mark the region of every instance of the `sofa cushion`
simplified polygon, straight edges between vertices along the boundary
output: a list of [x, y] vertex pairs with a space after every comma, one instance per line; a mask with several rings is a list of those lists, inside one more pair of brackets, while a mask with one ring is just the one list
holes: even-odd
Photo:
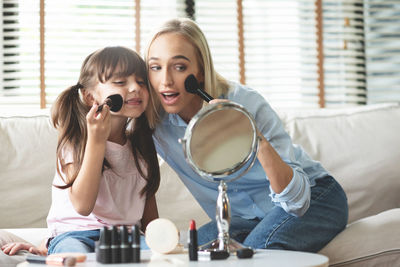
[[383, 213], [365, 218], [350, 224], [323, 249], [319, 253], [327, 256], [330, 260], [330, 266], [350, 266], [354, 267], [383, 266], [400, 266], [400, 208], [384, 211]]
[[[0, 229], [0, 233], [5, 234], [6, 238], [5, 238], [1, 235], [0, 236], [0, 240], [10, 240], [10, 238], [14, 238], [12, 242], [27, 242], [32, 244], [36, 246], [40, 245], [44, 239], [50, 236], [50, 231], [46, 228], [13, 228], [11, 229]], [[15, 237], [22, 239], [23, 240], [15, 240]], [[9, 237], [6, 236], [8, 235]]]
[[197, 228], [210, 220], [205, 212], [201, 208], [192, 195], [174, 171], [166, 162], [160, 159], [160, 171], [162, 176], [159, 189], [156, 195], [157, 204], [159, 212], [159, 216], [162, 218], [166, 218], [174, 222], [178, 229], [187, 231], [191, 219], [195, 219]]
[[289, 112], [280, 114], [287, 129], [292, 138], [294, 143], [301, 145], [313, 159], [319, 160], [326, 169], [330, 171], [342, 186], [347, 194], [349, 206], [349, 222], [381, 212], [388, 209], [400, 207], [400, 174], [398, 162], [400, 162], [400, 106], [396, 104], [377, 104], [336, 110], [323, 109], [310, 111], [298, 111], [294, 113]]
[[0, 224], [0, 228], [44, 227], [46, 227], [46, 219], [51, 201], [51, 184], [55, 170], [55, 156], [57, 137], [57, 133], [50, 123], [48, 113], [48, 111], [37, 111], [38, 114], [5, 115], [2, 111], [0, 118], [0, 166], [0, 189], [2, 200], [0, 203], [0, 211], [1, 217]]

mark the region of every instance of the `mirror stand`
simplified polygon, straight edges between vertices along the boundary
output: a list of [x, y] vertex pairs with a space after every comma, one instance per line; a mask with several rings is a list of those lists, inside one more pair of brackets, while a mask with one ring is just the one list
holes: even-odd
[[218, 195], [216, 205], [216, 220], [218, 231], [218, 238], [204, 245], [199, 248], [201, 250], [217, 250], [221, 251], [234, 252], [240, 249], [246, 248], [241, 244], [233, 239], [230, 238], [229, 233], [231, 214], [230, 205], [228, 196], [227, 191], [227, 185], [224, 180], [220, 180], [220, 183], [218, 187]]

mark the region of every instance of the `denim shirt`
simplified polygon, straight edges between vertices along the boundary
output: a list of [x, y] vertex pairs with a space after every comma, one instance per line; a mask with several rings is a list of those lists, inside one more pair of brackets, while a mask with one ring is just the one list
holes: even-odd
[[[329, 175], [319, 162], [312, 160], [301, 147], [293, 144], [290, 137], [285, 130], [282, 123], [277, 115], [266, 101], [257, 91], [236, 83], [232, 83], [227, 95], [221, 95], [219, 99], [227, 99], [242, 105], [250, 112], [255, 120], [259, 130], [271, 144], [280, 156], [293, 170], [292, 180], [282, 192], [278, 194], [272, 190], [266, 173], [257, 159], [249, 171], [237, 180], [227, 183], [228, 195], [231, 206], [231, 215], [241, 217], [245, 219], [263, 218], [268, 211], [276, 205], [281, 207], [287, 212], [295, 216], [300, 216], [306, 212], [310, 202], [311, 188], [315, 183], [315, 179]], [[185, 160], [182, 144], [177, 141], [184, 136], [187, 125], [177, 114], [165, 113], [155, 131], [153, 137], [157, 151], [162, 158], [171, 166], [210, 218], [215, 219], [217, 193], [219, 184], [202, 179]]]

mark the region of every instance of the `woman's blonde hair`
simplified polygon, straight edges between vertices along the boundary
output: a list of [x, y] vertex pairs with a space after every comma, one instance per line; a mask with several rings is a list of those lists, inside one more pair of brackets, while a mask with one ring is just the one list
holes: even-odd
[[[229, 86], [228, 81], [215, 71], [208, 43], [204, 34], [199, 27], [193, 20], [186, 18], [175, 18], [177, 19], [172, 19], [165, 22], [154, 32], [146, 48], [145, 57], [146, 65], [149, 51], [151, 45], [155, 39], [163, 34], [170, 33], [177, 33], [182, 35], [186, 40], [192, 44], [195, 50], [199, 66], [198, 66], [204, 77], [204, 90], [209, 93], [212, 97], [216, 98], [223, 94], [227, 93]], [[152, 92], [154, 90], [150, 85]]]
[[[63, 188], [71, 187], [81, 169], [87, 138], [87, 131], [86, 116], [90, 108], [82, 99], [79, 92], [81, 90], [93, 90], [97, 83], [103, 83], [117, 75], [123, 77], [127, 77], [133, 74], [141, 78], [147, 84], [147, 76], [146, 65], [143, 59], [134, 51], [128, 48], [117, 46], [100, 49], [87, 56], [82, 65], [79, 79], [76, 85], [69, 87], [60, 94], [53, 105], [51, 112], [53, 124], [59, 132], [57, 150], [57, 172], [62, 176], [59, 167], [59, 163], [62, 170], [67, 165], [62, 158], [66, 150], [72, 152], [73, 160], [73, 171], [72, 175], [66, 177], [64, 181], [66, 185], [56, 187]], [[160, 177], [158, 161], [156, 152], [152, 137], [153, 130], [156, 124], [157, 117], [154, 106], [155, 93], [146, 88], [149, 92], [149, 102], [144, 113], [133, 121], [128, 120], [126, 126], [126, 135], [132, 146], [132, 152], [135, 160], [135, 164], [141, 175], [147, 179], [147, 184], [142, 193], [146, 192], [148, 197], [154, 195], [159, 186]], [[143, 172], [138, 160], [138, 158], [143, 159], [146, 164], [147, 172]], [[103, 164], [103, 168], [112, 167], [105, 159]]]

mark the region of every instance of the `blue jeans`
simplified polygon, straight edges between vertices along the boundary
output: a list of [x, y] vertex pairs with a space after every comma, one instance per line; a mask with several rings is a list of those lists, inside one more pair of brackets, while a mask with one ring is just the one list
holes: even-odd
[[[280, 207], [276, 206], [266, 213], [265, 217], [261, 219], [244, 219], [240, 217], [232, 217], [230, 225], [230, 237], [243, 244], [250, 247], [260, 249], [279, 249], [312, 252], [317, 252], [345, 228], [348, 218], [348, 211], [347, 198], [342, 188], [331, 176], [316, 180], [316, 185], [311, 188], [311, 199], [310, 206], [306, 213], [302, 216], [298, 217], [288, 214]], [[198, 229], [198, 241], [200, 245], [205, 244], [217, 238], [218, 232], [215, 221], [211, 221]]]
[[[73, 252], [90, 253], [95, 252], [95, 242], [99, 240], [100, 234], [100, 230], [88, 230], [84, 231], [73, 231], [64, 233], [57, 236], [50, 240], [48, 244], [48, 254], [60, 253], [69, 252]], [[144, 236], [141, 235], [140, 244], [142, 249], [149, 249], [145, 241]]]

